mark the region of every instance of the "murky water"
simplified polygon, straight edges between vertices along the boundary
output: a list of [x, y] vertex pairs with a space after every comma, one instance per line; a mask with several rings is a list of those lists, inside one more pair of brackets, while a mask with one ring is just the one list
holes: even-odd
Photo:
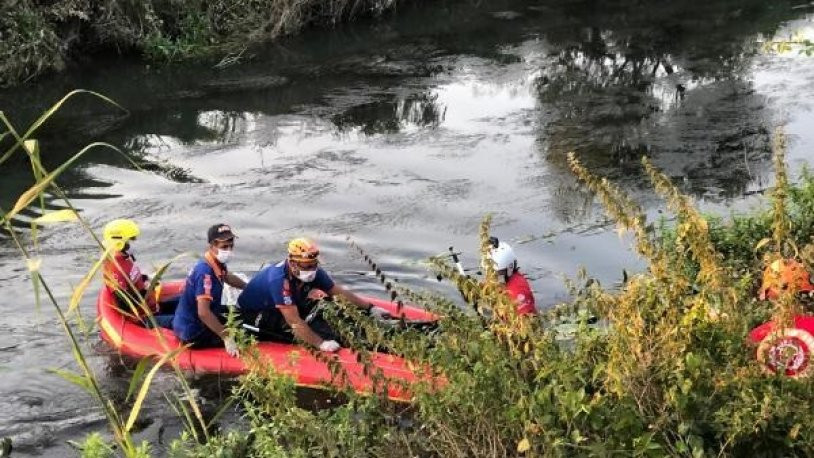
[[[138, 170], [115, 153], [96, 151], [60, 181], [91, 224], [99, 230], [109, 218], [131, 217], [140, 223], [139, 262], [149, 267], [184, 251], [202, 251], [206, 226], [228, 221], [240, 236], [232, 269], [250, 271], [283, 255], [286, 239], [306, 234], [320, 241], [327, 265], [339, 280], [366, 294], [384, 294], [346, 242], [347, 235], [367, 249], [388, 272], [415, 287], [448, 292], [419, 262], [452, 246], [465, 251], [464, 262], [474, 267], [478, 225], [486, 211], [494, 215], [494, 234], [513, 242], [542, 308], [567, 299], [561, 276], [574, 276], [581, 265], [608, 286], [620, 279], [622, 269], [641, 269], [640, 262], [567, 170], [564, 155], [573, 149], [590, 168], [615, 180], [657, 218], [662, 207], [645, 182], [637, 160], [646, 153], [709, 211], [741, 210], [757, 204], [772, 180], [769, 145], [772, 128], [782, 123], [790, 135], [789, 164], [797, 173], [814, 145], [814, 58], [760, 53], [759, 39], [812, 32], [812, 7], [789, 2], [708, 0], [626, 7], [623, 2], [502, 0], [479, 3], [441, 1], [431, 5], [401, 8], [395, 17], [314, 33], [260, 50], [251, 62], [217, 71], [209, 66], [148, 68], [132, 62], [102, 60], [85, 69], [0, 95], [0, 107], [21, 127], [69, 90], [79, 87], [101, 91], [130, 110], [126, 115], [86, 96], [72, 102], [40, 135], [47, 162], [54, 167], [90, 141], [103, 140], [119, 146], [142, 165]], [[104, 427], [104, 420], [86, 396], [47, 370], [74, 367], [65, 339], [47, 306], [37, 313], [25, 267], [8, 239], [0, 239], [0, 286], [4, 298], [0, 328], [0, 436], [12, 436], [18, 454], [65, 454], [64, 441]], [[76, 226], [46, 228], [41, 239], [45, 277], [63, 302], [97, 254], [93, 242]], [[107, 389], [124, 396], [128, 374], [92, 335], [88, 342], [95, 351], [92, 361]], [[143, 436], [155, 442], [163, 428], [178, 424], [159, 394], [174, 387], [168, 378], [159, 382], [146, 416], [152, 420]], [[0, 204], [6, 209], [30, 183], [27, 167], [19, 160], [1, 169]], [[93, 293], [81, 306], [87, 316], [93, 315]], [[182, 275], [189, 263], [183, 261], [172, 273]]]

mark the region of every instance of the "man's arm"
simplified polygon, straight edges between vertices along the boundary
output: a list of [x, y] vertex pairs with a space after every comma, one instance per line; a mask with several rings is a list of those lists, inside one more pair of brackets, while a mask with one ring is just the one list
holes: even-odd
[[277, 305], [286, 322], [291, 328], [295, 336], [299, 339], [317, 348], [319, 348], [324, 339], [323, 339], [311, 329], [309, 325], [300, 317], [296, 306], [290, 305]]
[[360, 308], [366, 311], [370, 310], [372, 306], [367, 300], [356, 294], [350, 291], [338, 284], [334, 284], [333, 288], [329, 290], [329, 295], [340, 295], [350, 302], [354, 304]]
[[243, 289], [246, 287], [247, 283], [243, 280], [237, 276], [231, 273], [227, 273], [224, 278], [224, 282], [231, 286], [239, 289]]
[[226, 337], [225, 328], [213, 313], [210, 308], [211, 300], [205, 297], [199, 297], [197, 300], [197, 308], [198, 316], [203, 323], [214, 333], [222, 338], [222, 339]]

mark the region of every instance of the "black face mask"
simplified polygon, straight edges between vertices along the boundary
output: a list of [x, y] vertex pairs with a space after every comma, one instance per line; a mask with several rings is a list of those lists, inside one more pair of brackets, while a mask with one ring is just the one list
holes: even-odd
[[131, 248], [129, 242], [126, 242], [123, 247], [122, 252], [126, 254], [134, 261], [136, 260], [132, 253], [129, 252], [130, 248]]

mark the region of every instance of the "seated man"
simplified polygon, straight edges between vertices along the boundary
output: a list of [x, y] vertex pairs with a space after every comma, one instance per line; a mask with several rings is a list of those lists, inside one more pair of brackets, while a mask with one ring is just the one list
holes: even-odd
[[489, 259], [492, 263], [499, 280], [504, 284], [507, 294], [517, 303], [517, 315], [529, 315], [536, 314], [535, 300], [528, 281], [518, 268], [517, 258], [511, 246], [505, 242], [500, 242], [496, 237], [491, 237], [490, 240], [492, 247], [489, 253]]
[[111, 258], [106, 260], [103, 266], [103, 278], [106, 285], [114, 293], [118, 307], [125, 312], [132, 312], [132, 307], [138, 308], [146, 292], [146, 277], [135, 262], [135, 258], [132, 253], [131, 242], [135, 241], [140, 232], [138, 225], [133, 221], [125, 219], [117, 219], [106, 224], [103, 231], [103, 238], [105, 246], [112, 249]]
[[[143, 317], [148, 311], [141, 306], [142, 300], [146, 303], [150, 313], [156, 314], [155, 319], [161, 324], [169, 325], [171, 323], [162, 323], [159, 317], [172, 313], [177, 305], [177, 299], [159, 302], [156, 298], [146, 298], [149, 277], [142, 273], [133, 254], [133, 243], [140, 234], [140, 229], [135, 222], [125, 219], [117, 219], [106, 224], [103, 231], [104, 244], [108, 247], [112, 247], [111, 257], [104, 262], [102, 270], [105, 284], [113, 292], [118, 308], [128, 314], [135, 314], [135, 318]], [[150, 320], [144, 318], [144, 323], [149, 324]]]
[[352, 303], [370, 312], [372, 306], [364, 299], [335, 283], [327, 272], [319, 266], [319, 249], [313, 241], [303, 238], [297, 238], [288, 243], [288, 258], [276, 264], [265, 268], [252, 278], [237, 300], [242, 313], [262, 313], [261, 329], [265, 332], [271, 333], [285, 341], [293, 341], [294, 337], [325, 352], [334, 352], [340, 349], [337, 337], [326, 321], [320, 317], [314, 317], [309, 323], [305, 319], [313, 312], [313, 299], [320, 295], [319, 291], [332, 295], [340, 295]]
[[233, 252], [235, 235], [227, 224], [217, 224], [209, 228], [208, 235], [209, 248], [188, 274], [184, 290], [174, 317], [172, 327], [177, 337], [184, 343], [194, 348], [216, 347], [223, 345], [230, 356], [238, 356], [238, 351], [235, 341], [227, 335], [225, 326], [227, 310], [221, 303], [224, 282], [241, 290], [247, 285], [242, 279], [228, 272], [226, 265]]

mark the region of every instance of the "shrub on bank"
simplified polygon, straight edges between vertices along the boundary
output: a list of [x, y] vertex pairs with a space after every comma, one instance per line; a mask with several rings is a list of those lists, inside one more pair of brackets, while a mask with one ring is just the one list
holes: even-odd
[[[748, 331], [771, 316], [782, 320], [789, 312], [780, 300], [776, 306], [754, 298], [764, 259], [791, 255], [789, 247], [805, 247], [812, 235], [809, 209], [814, 201], [814, 178], [804, 172], [798, 185], [786, 184], [782, 145], [775, 152], [779, 185], [772, 191], [772, 209], [726, 221], [702, 216], [646, 158], [642, 163], [657, 190], [677, 217], [672, 229], [653, 232], [636, 204], [608, 181], [595, 177], [572, 156], [571, 169], [597, 195], [621, 229], [635, 233], [637, 251], [650, 262], [647, 271], [631, 277], [619, 290], [609, 291], [592, 282], [574, 290], [575, 298], [568, 310], [588, 310], [602, 317], [606, 329], [591, 327], [584, 321], [570, 345], [559, 342], [550, 320], [529, 321], [516, 316], [490, 271], [482, 285], [457, 275], [443, 260], [434, 260], [440, 273], [455, 282], [472, 305], [498, 318], [485, 324], [477, 316], [457, 310], [445, 298], [415, 297], [409, 299], [445, 313], [441, 333], [432, 338], [417, 334], [377, 337], [372, 322], [359, 324], [375, 342], [442, 375], [446, 383], [440, 388], [427, 384], [416, 387], [414, 404], [402, 412], [379, 398], [363, 398], [347, 392], [348, 404], [316, 413], [300, 411], [292, 405], [292, 391], [280, 392], [282, 378], [269, 372], [247, 376], [238, 392], [244, 398], [251, 431], [248, 442], [236, 441], [253, 455], [336, 456], [753, 456], [804, 455], [814, 448], [814, 435], [808, 427], [814, 420], [814, 389], [809, 381], [766, 375], [754, 360], [754, 349], [745, 344]], [[211, 447], [220, 452], [233, 447], [229, 434]], [[330, 444], [320, 442], [318, 431], [327, 431]], [[488, 219], [481, 230], [484, 244], [488, 233]], [[201, 449], [193, 446], [182, 453], [199, 454]]]
[[0, 87], [12, 85], [53, 70], [60, 70], [73, 56], [101, 50], [142, 54], [153, 60], [170, 60], [241, 53], [249, 45], [296, 33], [308, 25], [333, 24], [364, 15], [377, 15], [394, 7], [397, 0], [146, 0], [63, 0], [44, 2], [33, 0], [7, 0], [0, 4]]

